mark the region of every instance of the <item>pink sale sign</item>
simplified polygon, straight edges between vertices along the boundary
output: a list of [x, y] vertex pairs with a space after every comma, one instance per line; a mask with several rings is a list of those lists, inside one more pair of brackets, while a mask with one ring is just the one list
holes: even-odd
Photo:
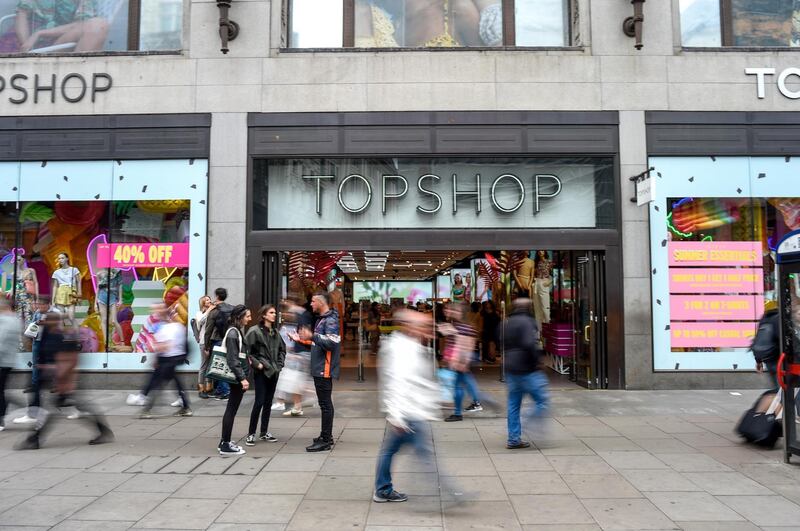
[[189, 243], [100, 243], [97, 248], [97, 266], [101, 268], [110, 267], [116, 268], [135, 267], [149, 268], [154, 267], [189, 267]]
[[672, 322], [670, 328], [672, 348], [731, 348], [748, 347], [751, 343], [757, 327], [757, 322], [706, 323], [694, 323]]
[[763, 297], [759, 295], [671, 295], [670, 300], [670, 312], [671, 320], [686, 321], [745, 320], [756, 320], [760, 318], [763, 312]]
[[717, 266], [762, 266], [761, 241], [704, 241], [698, 242], [694, 241], [680, 242], [669, 242], [669, 266], [704, 266], [708, 267]]
[[682, 293], [706, 293], [710, 294], [739, 293], [751, 293], [762, 294], [764, 281], [762, 268], [680, 268], [676, 267], [669, 270], [669, 289], [671, 294]]

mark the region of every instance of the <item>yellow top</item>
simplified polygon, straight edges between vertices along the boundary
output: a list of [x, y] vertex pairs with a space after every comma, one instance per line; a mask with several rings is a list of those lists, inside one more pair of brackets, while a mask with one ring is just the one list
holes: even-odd
[[444, 16], [444, 32], [438, 36], [427, 41], [424, 45], [424, 47], [457, 47], [461, 45], [449, 31], [449, 0], [443, 0]]
[[399, 46], [394, 36], [395, 28], [386, 12], [382, 9], [373, 5], [371, 7], [373, 32], [372, 36], [366, 37], [356, 37], [354, 45], [358, 48], [371, 48], [375, 47], [379, 48], [394, 47]]

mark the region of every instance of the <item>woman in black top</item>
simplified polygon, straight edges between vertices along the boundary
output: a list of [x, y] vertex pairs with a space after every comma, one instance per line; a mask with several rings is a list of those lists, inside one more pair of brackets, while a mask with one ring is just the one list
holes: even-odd
[[483, 322], [483, 327], [481, 336], [483, 348], [482, 350], [483, 356], [483, 361], [489, 363], [495, 363], [496, 347], [496, 332], [500, 321], [500, 317], [497, 312], [493, 301], [489, 300], [483, 302], [483, 307], [481, 311]]
[[260, 415], [261, 419], [261, 430], [258, 439], [270, 442], [277, 442], [276, 438], [268, 431], [272, 401], [274, 396], [279, 374], [284, 365], [286, 354], [285, 343], [275, 327], [277, 313], [274, 305], [265, 305], [258, 311], [259, 323], [249, 329], [245, 337], [245, 341], [251, 366], [253, 370], [253, 381], [255, 389], [255, 398], [251, 414], [248, 434], [245, 443], [248, 447], [256, 444], [256, 430]]
[[239, 455], [244, 454], [245, 450], [232, 442], [231, 438], [234, 421], [244, 393], [249, 387], [247, 376], [246, 347], [244, 343], [244, 329], [251, 319], [251, 312], [243, 305], [237, 305], [232, 309], [227, 329], [223, 338], [226, 349], [226, 356], [228, 365], [239, 383], [230, 383], [230, 395], [224, 415], [222, 425], [222, 435], [219, 447], [219, 453], [223, 456]]

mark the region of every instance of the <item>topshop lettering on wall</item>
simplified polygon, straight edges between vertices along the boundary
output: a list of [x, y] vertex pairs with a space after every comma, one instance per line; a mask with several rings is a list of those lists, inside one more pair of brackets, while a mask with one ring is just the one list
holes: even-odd
[[608, 158], [573, 158], [545, 159], [497, 157], [493, 158], [445, 158], [333, 159], [282, 159], [257, 161], [254, 167], [254, 230], [316, 228], [314, 229], [487, 228], [558, 228], [567, 227], [610, 228], [614, 222], [613, 162]]

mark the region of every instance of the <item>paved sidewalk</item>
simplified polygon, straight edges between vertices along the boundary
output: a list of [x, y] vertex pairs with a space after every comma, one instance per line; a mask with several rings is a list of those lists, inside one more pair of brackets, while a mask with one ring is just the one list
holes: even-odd
[[[800, 466], [782, 464], [780, 453], [742, 445], [732, 433], [734, 423], [758, 393], [754, 391], [650, 391], [644, 392], [559, 390], [554, 392], [554, 420], [548, 441], [536, 440], [538, 448], [518, 451], [505, 450], [505, 419], [484, 411], [460, 423], [435, 423], [433, 433], [435, 460], [424, 464], [408, 453], [396, 458], [395, 486], [410, 495], [408, 503], [378, 504], [370, 502], [376, 454], [386, 426], [377, 411], [374, 390], [346, 390], [335, 393], [337, 445], [330, 453], [308, 454], [303, 449], [319, 431], [318, 410], [308, 409], [309, 418], [272, 417], [271, 430], [280, 440], [275, 444], [261, 442], [241, 458], [222, 459], [215, 454], [224, 402], [195, 400], [195, 417], [138, 420], [136, 408], [124, 406], [124, 391], [91, 391], [94, 402], [106, 409], [118, 440], [114, 444], [92, 447], [85, 445], [91, 434], [74, 421], [62, 420], [40, 451], [17, 452], [11, 449], [24, 431], [13, 427], [0, 434], [0, 528], [79, 530], [156, 529], [348, 530], [477, 529], [583, 530], [645, 529], [727, 530], [800, 529]], [[233, 433], [244, 437], [251, 396], [243, 404]], [[502, 388], [493, 386], [498, 399]]]

